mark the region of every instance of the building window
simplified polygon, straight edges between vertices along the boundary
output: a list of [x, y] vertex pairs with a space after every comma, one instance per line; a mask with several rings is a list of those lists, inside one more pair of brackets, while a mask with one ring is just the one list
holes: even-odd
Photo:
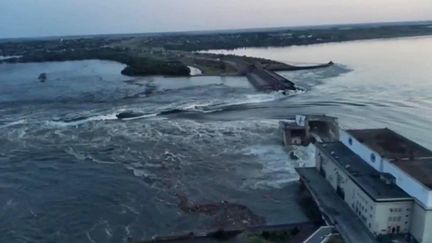
[[376, 157], [375, 154], [372, 153], [371, 156], [371, 161], [374, 162], [376, 161]]
[[352, 138], [349, 138], [348, 141], [349, 145], [353, 146], [351, 145], [353, 145], [353, 141]]

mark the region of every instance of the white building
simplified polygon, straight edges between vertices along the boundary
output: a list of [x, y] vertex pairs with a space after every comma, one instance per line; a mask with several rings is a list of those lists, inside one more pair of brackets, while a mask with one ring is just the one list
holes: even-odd
[[[388, 129], [370, 129], [366, 130], [349, 130], [340, 132], [340, 141], [349, 149], [360, 157], [363, 161], [377, 172], [386, 175], [391, 175], [394, 179], [394, 183], [406, 193], [412, 197], [414, 201], [411, 210], [409, 228], [409, 232], [418, 242], [432, 243], [432, 151], [429, 150], [402, 136]], [[395, 217], [390, 215], [387, 219], [388, 223]]]
[[394, 178], [388, 174], [379, 173], [366, 163], [357, 155], [340, 142], [327, 143], [317, 144], [317, 168], [321, 174], [325, 177], [337, 193], [352, 209], [375, 237], [380, 235], [395, 234], [408, 234], [410, 230], [413, 199], [406, 193], [393, 183]]

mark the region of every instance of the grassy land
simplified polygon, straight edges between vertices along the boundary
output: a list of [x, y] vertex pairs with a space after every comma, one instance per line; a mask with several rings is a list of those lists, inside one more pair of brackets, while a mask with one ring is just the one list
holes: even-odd
[[94, 49], [64, 50], [60, 51], [35, 51], [18, 58], [7, 60], [7, 62], [17, 62], [21, 63], [38, 62], [63, 61], [71, 61], [93, 59], [116, 61], [128, 65], [122, 70], [122, 74], [130, 76], [161, 75], [184, 76], [189, 76], [189, 69], [184, 64], [177, 60], [157, 59], [153, 57], [144, 57], [130, 54], [126, 52], [111, 48], [96, 48]]

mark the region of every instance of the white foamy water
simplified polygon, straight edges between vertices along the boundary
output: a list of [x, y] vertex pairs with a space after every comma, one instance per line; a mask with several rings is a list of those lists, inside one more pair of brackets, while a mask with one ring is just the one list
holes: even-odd
[[[290, 183], [297, 182], [299, 178], [295, 170], [296, 167], [301, 167], [314, 166], [315, 162], [314, 154], [315, 154], [314, 146], [310, 146], [306, 148], [300, 147], [293, 147], [288, 150], [281, 146], [271, 145], [273, 146], [266, 145], [268, 146], [252, 146], [245, 149], [243, 154], [256, 156], [263, 168], [255, 175], [251, 175], [249, 179], [244, 182], [242, 186], [254, 189], [271, 188], [282, 188]], [[291, 159], [286, 153], [293, 153], [299, 159]]]
[[51, 126], [58, 127], [78, 126], [79, 125], [94, 121], [103, 121], [114, 120], [118, 120], [117, 115], [117, 113], [112, 113], [114, 114], [100, 115], [94, 116], [80, 119], [75, 121], [46, 121], [46, 124]]
[[23, 119], [21, 120], [15, 121], [2, 125], [0, 125], [0, 128], [6, 128], [18, 125], [25, 124], [26, 122], [27, 121]]
[[195, 76], [202, 75], [202, 70], [201, 70], [198, 68], [192, 66], [188, 66], [188, 67], [190, 70], [190, 74], [191, 76]]
[[19, 58], [22, 56], [0, 56], [0, 61], [5, 60], [11, 59], [14, 58]]

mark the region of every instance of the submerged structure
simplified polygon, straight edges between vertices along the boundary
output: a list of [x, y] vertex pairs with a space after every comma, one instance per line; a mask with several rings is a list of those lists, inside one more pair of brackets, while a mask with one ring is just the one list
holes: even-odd
[[[311, 168], [297, 168], [301, 181], [312, 194], [328, 224], [333, 224], [348, 242], [373, 242], [387, 237], [403, 239], [403, 242], [418, 242], [425, 243], [432, 242], [432, 189], [432, 151], [429, 150], [389, 129], [346, 130], [340, 130], [338, 141], [324, 141], [316, 143], [316, 166]], [[356, 223], [361, 221], [361, 225]]]

